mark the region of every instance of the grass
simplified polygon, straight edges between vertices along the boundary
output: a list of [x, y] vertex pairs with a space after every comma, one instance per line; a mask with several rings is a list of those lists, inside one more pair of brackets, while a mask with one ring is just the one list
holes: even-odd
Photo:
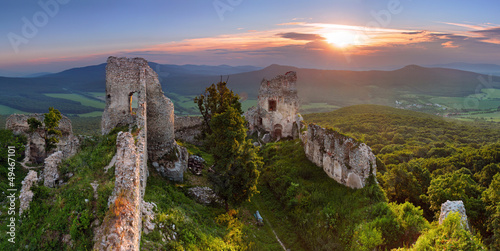
[[[341, 250], [348, 249], [355, 240], [356, 227], [364, 223], [373, 221], [379, 216], [374, 210], [380, 206], [385, 213], [388, 209], [385, 197], [380, 187], [372, 181], [365, 188], [356, 190], [343, 186], [327, 176], [322, 169], [311, 163], [305, 155], [300, 142], [295, 141], [268, 144], [264, 147], [263, 154], [266, 164], [261, 176], [260, 184], [268, 189], [262, 189], [259, 195], [265, 198], [265, 209], [264, 214], [273, 217], [278, 230], [278, 234], [288, 248], [295, 250]], [[389, 235], [389, 230], [383, 228], [382, 233], [385, 237]]]
[[257, 106], [258, 104], [258, 100], [252, 99], [248, 99], [246, 100], [245, 100], [241, 102], [242, 108], [242, 109], [244, 112], [248, 110], [249, 108], [253, 106]]
[[[1, 245], [12, 248], [14, 250], [22, 249], [35, 250], [88, 250], [92, 249], [93, 228], [92, 223], [96, 220], [101, 223], [108, 208], [107, 202], [114, 186], [114, 167], [105, 174], [103, 167], [109, 163], [116, 150], [116, 135], [111, 135], [86, 139], [82, 144], [82, 148], [78, 154], [69, 159], [63, 161], [60, 168], [60, 175], [64, 180], [64, 184], [55, 188], [47, 188], [42, 185], [31, 187], [35, 195], [27, 212], [23, 214], [21, 223], [17, 227], [18, 238], [15, 245], [9, 245], [3, 241]], [[99, 185], [96, 192], [98, 197], [94, 198], [94, 191], [90, 184], [96, 181]], [[63, 242], [64, 237], [70, 235], [74, 246]], [[66, 174], [74, 174], [70, 177]]]
[[103, 98], [103, 100], [106, 94], [105, 92], [87, 92], [85, 93], [95, 98]]
[[43, 94], [49, 97], [66, 99], [76, 101], [76, 102], [80, 102], [82, 105], [87, 106], [104, 109], [105, 107], [105, 103], [101, 101], [94, 100], [77, 94], [57, 93], [47, 93]]
[[3, 105], [0, 105], [0, 114], [4, 115], [8, 115], [16, 113], [21, 114], [25, 114], [27, 113], [20, 110]]
[[500, 111], [495, 111], [497, 112], [486, 113], [466, 114], [454, 117], [455, 118], [457, 118], [461, 120], [470, 121], [475, 121], [479, 120], [483, 121], [500, 122]]
[[300, 112], [303, 114], [313, 113], [318, 112], [327, 112], [340, 108], [340, 106], [332, 105], [331, 105], [327, 103], [308, 103], [306, 104], [302, 104], [300, 108]]
[[101, 117], [103, 113], [102, 111], [95, 111], [93, 112], [81, 114], [78, 114], [78, 116], [83, 118], [96, 117]]

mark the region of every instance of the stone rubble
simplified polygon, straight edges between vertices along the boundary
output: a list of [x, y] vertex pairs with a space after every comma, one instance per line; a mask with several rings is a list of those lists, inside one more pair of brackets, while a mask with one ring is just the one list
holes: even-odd
[[190, 155], [188, 161], [188, 169], [194, 174], [200, 176], [202, 171], [204, 167], [205, 160], [201, 157], [196, 155]]
[[207, 187], [193, 187], [188, 189], [188, 194], [194, 198], [198, 203], [206, 205], [210, 205], [212, 203], [217, 203], [222, 204], [223, 200], [215, 194], [215, 193], [211, 188]]
[[143, 201], [142, 206], [142, 211], [143, 231], [146, 234], [148, 234], [155, 230], [155, 222], [154, 224], [155, 215], [154, 211], [157, 207], [156, 203], [151, 202], [147, 202]]

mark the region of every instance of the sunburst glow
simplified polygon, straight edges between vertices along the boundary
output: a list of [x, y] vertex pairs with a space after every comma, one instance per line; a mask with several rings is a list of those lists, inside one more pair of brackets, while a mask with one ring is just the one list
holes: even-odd
[[329, 33], [323, 35], [328, 43], [340, 48], [348, 47], [349, 46], [358, 44], [358, 36], [355, 32], [344, 30], [340, 30], [342, 31], [337, 31]]

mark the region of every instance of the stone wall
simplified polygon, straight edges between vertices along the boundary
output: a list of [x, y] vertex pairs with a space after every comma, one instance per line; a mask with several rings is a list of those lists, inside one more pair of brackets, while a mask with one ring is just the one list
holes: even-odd
[[[34, 132], [30, 132], [27, 120], [32, 117], [42, 122], [44, 119], [44, 114], [13, 114], [8, 117], [6, 121], [6, 129], [12, 130], [16, 134], [22, 134], [26, 135], [28, 142], [27, 159], [33, 163], [43, 163], [43, 159], [46, 157], [45, 148], [45, 141], [43, 138], [43, 129], [40, 129]], [[63, 155], [63, 158], [67, 158], [76, 154], [79, 146], [79, 139], [73, 134], [71, 120], [63, 115], [59, 123], [59, 127], [55, 128], [61, 131], [62, 135], [58, 137], [59, 141], [56, 145], [56, 148], [52, 151], [61, 151]]]
[[363, 188], [366, 184], [367, 180], [370, 175], [376, 176], [376, 158], [369, 147], [366, 144], [357, 142], [352, 138], [343, 135], [330, 129], [326, 129], [314, 124], [310, 124], [307, 130], [300, 137], [303, 142], [306, 155], [313, 163], [320, 167], [333, 179], [339, 183], [352, 188]]
[[34, 195], [34, 194], [31, 190], [32, 186], [37, 184], [38, 182], [38, 175], [36, 171], [30, 170], [29, 171], [27, 175], [22, 182], [22, 187], [19, 196], [20, 203], [19, 206], [19, 215], [23, 215], [21, 214], [28, 209]]
[[112, 194], [108, 201], [109, 209], [103, 221], [95, 236], [94, 250], [139, 250], [140, 244], [142, 207], [141, 206], [142, 199], [141, 190], [141, 176], [142, 164], [140, 147], [142, 143], [133, 143], [136, 139], [130, 132], [119, 132], [117, 139], [117, 147], [115, 169], [115, 186]]
[[44, 168], [43, 172], [44, 186], [51, 188], [54, 188], [57, 184], [58, 186], [59, 176], [59, 165], [61, 164], [63, 157], [63, 155], [61, 151], [59, 151], [54, 153], [47, 157], [44, 161]]
[[[141, 58], [123, 58], [109, 57], [106, 69], [106, 106], [102, 118], [102, 134], [108, 133], [117, 126], [127, 126], [129, 132], [119, 132], [117, 140], [117, 152], [115, 156], [115, 188], [109, 201], [110, 207], [105, 219], [95, 236], [95, 244], [94, 249], [103, 250], [138, 250], [140, 241], [142, 204], [148, 173], [147, 161], [150, 160], [153, 166], [164, 176], [177, 181], [183, 181], [183, 174], [187, 168], [188, 151], [176, 143], [174, 137], [174, 107], [172, 102], [164, 95], [156, 73], [149, 67], [147, 61]], [[137, 101], [132, 100], [136, 97]]]
[[249, 123], [250, 131], [258, 129], [271, 133], [272, 138], [288, 137], [292, 136], [293, 124], [299, 111], [299, 97], [298, 99], [296, 84], [297, 76], [295, 72], [291, 71], [286, 73], [285, 75], [280, 75], [270, 80], [263, 79], [260, 86], [258, 100], [258, 106], [250, 109], [246, 112], [245, 117]]
[[175, 139], [184, 141], [192, 144], [199, 145], [202, 143], [195, 138], [201, 133], [202, 128], [203, 118], [200, 116], [175, 116]]

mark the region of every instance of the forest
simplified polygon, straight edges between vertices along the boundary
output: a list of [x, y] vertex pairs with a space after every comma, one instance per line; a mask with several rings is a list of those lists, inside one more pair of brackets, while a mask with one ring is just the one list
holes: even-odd
[[468, 123], [445, 119], [432, 115], [375, 105], [359, 105], [339, 109], [330, 113], [310, 114], [304, 116], [306, 121], [334, 129], [354, 137], [370, 146], [377, 157], [377, 179], [390, 202], [404, 203], [409, 202], [423, 209], [424, 215], [428, 221], [436, 220], [439, 213], [441, 204], [448, 200], [462, 200], [466, 208], [468, 218], [474, 231], [481, 234], [484, 242], [498, 249], [500, 229], [499, 221], [500, 211], [499, 197], [500, 167], [500, 125], [493, 123]]

